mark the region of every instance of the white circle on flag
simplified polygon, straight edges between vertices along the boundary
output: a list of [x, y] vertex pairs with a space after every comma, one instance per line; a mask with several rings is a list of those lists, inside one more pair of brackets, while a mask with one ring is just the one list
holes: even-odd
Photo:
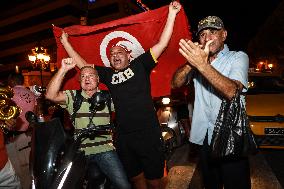
[[130, 61], [131, 61], [137, 57], [145, 52], [145, 51], [142, 46], [136, 38], [130, 34], [124, 31], [114, 31], [105, 36], [100, 45], [100, 55], [103, 63], [106, 67], [110, 67], [110, 63], [108, 58], [107, 55], [106, 51], [109, 44], [113, 39], [120, 38], [126, 39], [127, 40], [122, 40], [117, 42], [116, 45], [120, 45], [121, 44], [127, 47], [127, 49], [131, 51], [131, 56]]

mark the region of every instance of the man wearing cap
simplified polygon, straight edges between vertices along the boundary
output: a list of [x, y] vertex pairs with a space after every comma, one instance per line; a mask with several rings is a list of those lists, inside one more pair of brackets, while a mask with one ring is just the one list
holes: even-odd
[[[158, 59], [169, 43], [172, 34], [176, 16], [180, 10], [182, 5], [175, 1], [170, 3], [167, 21], [159, 40], [152, 48], [130, 62], [131, 53], [125, 46], [119, 45], [113, 46], [110, 51], [110, 61], [112, 68], [95, 66], [98, 72], [101, 82], [106, 84], [111, 93], [116, 112], [117, 132], [117, 151], [129, 177], [133, 184], [134, 188], [139, 189], [158, 189], [162, 188], [161, 178], [163, 177], [164, 163], [164, 155], [162, 145], [162, 140], [160, 128], [152, 100], [150, 88], [150, 73], [155, 66]], [[79, 68], [83, 67], [87, 63], [72, 47], [68, 40], [66, 33], [62, 33], [61, 41], [69, 56], [73, 58]]]
[[195, 98], [193, 116], [190, 138], [190, 142], [197, 144], [202, 145], [200, 162], [203, 175], [205, 188], [228, 189], [228, 188], [245, 189], [250, 188], [250, 174], [248, 158], [221, 160], [212, 159], [209, 155], [209, 149], [216, 119], [220, 108], [222, 98], [231, 99], [234, 95], [237, 88], [245, 92], [247, 90], [248, 70], [249, 60], [246, 53], [238, 51], [230, 51], [225, 42], [227, 36], [227, 32], [221, 19], [216, 16], [208, 16], [200, 21], [198, 25], [197, 36], [200, 43], [193, 43], [191, 40], [181, 39], [179, 45], [180, 45], [179, 52], [186, 58], [188, 62], [177, 70], [172, 80], [172, 87], [175, 88], [179, 87], [193, 79], [195, 90]]

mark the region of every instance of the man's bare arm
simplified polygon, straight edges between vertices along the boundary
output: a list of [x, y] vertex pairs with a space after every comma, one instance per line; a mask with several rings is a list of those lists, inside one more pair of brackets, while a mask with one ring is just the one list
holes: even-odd
[[47, 91], [46, 92], [45, 97], [53, 102], [61, 104], [65, 104], [66, 102], [66, 97], [62, 90], [61, 92], [60, 89], [60, 88], [63, 81], [65, 75], [70, 69], [74, 68], [76, 64], [73, 60], [72, 58], [67, 58], [62, 60], [62, 65], [58, 71], [52, 78], [49, 83], [47, 87]]
[[73, 62], [74, 60], [75, 62], [79, 69], [80, 69], [85, 66], [90, 64], [87, 63], [81, 56], [78, 52], [74, 50], [74, 49], [68, 40], [68, 34], [63, 31], [60, 39], [62, 44], [69, 56], [69, 57], [73, 58]]
[[181, 9], [181, 5], [176, 1], [172, 2], [171, 2], [169, 6], [169, 11], [166, 24], [165, 25], [162, 33], [157, 44], [156, 44], [151, 48], [152, 50], [153, 56], [157, 59], [159, 58], [162, 53], [166, 48], [167, 47], [173, 32], [173, 29], [176, 16], [180, 10]]
[[199, 71], [218, 92], [223, 96], [228, 99], [231, 99], [234, 95], [236, 91], [237, 87], [241, 90], [243, 89], [243, 86], [241, 82], [234, 80], [231, 79], [221, 74], [214, 68], [209, 64], [202, 69], [200, 70]]
[[176, 70], [176, 72], [175, 72], [171, 82], [171, 87], [174, 88], [178, 88], [185, 84], [187, 81], [187, 76], [192, 69], [190, 65], [186, 64]]

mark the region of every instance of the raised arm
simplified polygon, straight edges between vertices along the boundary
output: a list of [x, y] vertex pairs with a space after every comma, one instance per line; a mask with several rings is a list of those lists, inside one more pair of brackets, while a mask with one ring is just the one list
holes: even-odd
[[158, 42], [151, 48], [152, 50], [152, 52], [155, 58], [158, 59], [159, 57], [168, 45], [169, 42], [173, 32], [173, 29], [176, 16], [180, 10], [181, 9], [181, 5], [176, 1], [172, 2], [171, 2], [169, 6], [169, 11], [166, 23], [162, 33]]
[[69, 70], [73, 69], [76, 65], [75, 61], [71, 58], [64, 58], [66, 59], [62, 59], [62, 64], [60, 68], [57, 73], [53, 76], [49, 83], [47, 87], [47, 91], [46, 92], [45, 97], [53, 102], [61, 104], [65, 104], [66, 102], [66, 97], [62, 90], [61, 92], [60, 89], [60, 88], [63, 81], [65, 75]]
[[79, 68], [80, 69], [85, 66], [89, 64], [82, 58], [78, 52], [74, 50], [72, 46], [68, 40], [68, 34], [63, 31], [61, 36], [60, 40], [63, 46], [67, 52], [69, 56], [69, 57], [73, 58], [73, 60]]

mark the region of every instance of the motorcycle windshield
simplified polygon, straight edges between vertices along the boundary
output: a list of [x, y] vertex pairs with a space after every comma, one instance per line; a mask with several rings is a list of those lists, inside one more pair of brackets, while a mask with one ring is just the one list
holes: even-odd
[[56, 174], [56, 168], [57, 162], [60, 158], [61, 153], [65, 147], [65, 142], [67, 139], [65, 132], [61, 123], [59, 119], [55, 118], [50, 121], [37, 123], [36, 124], [33, 130], [32, 144], [31, 153], [31, 166], [32, 176], [34, 177], [36, 188], [47, 189], [51, 186], [53, 179]]

